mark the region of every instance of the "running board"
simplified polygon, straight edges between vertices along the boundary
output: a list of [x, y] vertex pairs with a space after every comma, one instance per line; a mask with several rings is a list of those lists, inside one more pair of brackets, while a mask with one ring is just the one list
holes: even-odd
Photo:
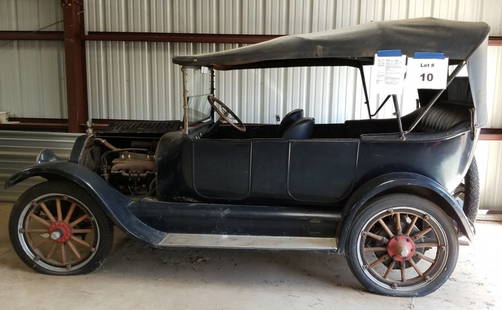
[[170, 233], [159, 242], [158, 246], [163, 247], [186, 247], [209, 248], [253, 249], [295, 250], [337, 250], [337, 238], [305, 237], [273, 236], [237, 235], [198, 234]]

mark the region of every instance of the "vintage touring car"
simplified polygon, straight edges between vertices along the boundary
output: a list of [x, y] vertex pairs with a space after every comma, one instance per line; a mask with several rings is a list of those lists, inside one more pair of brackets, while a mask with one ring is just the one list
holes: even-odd
[[[202, 55], [174, 57], [173, 62], [181, 66], [183, 81], [183, 118], [179, 121], [126, 121], [114, 123], [104, 130], [78, 137], [68, 161], [62, 161], [49, 150], [42, 151], [33, 167], [13, 175], [6, 183], [6, 188], [36, 175], [47, 180], [27, 190], [14, 205], [10, 221], [10, 235], [14, 248], [23, 261], [38, 272], [59, 275], [83, 274], [101, 265], [111, 248], [113, 224], [131, 236], [157, 247], [213, 247], [294, 250], [325, 250], [345, 255], [355, 276], [371, 292], [397, 296], [420, 296], [435, 291], [449, 278], [457, 262], [459, 238], [472, 239], [475, 227], [454, 193], [470, 168], [480, 128], [486, 121], [485, 85], [487, 24], [478, 22], [462, 22], [423, 18], [373, 23], [318, 33], [286, 36], [255, 45]], [[289, 112], [279, 124], [245, 124], [215, 93], [215, 71], [303, 66], [347, 66], [356, 68], [361, 73], [369, 119], [330, 124], [317, 124], [300, 109]], [[379, 50], [398, 50], [409, 57], [424, 51], [441, 52], [447, 59], [452, 72], [445, 72], [448, 88], [436, 90], [418, 89], [416, 110], [402, 117], [396, 97], [390, 95], [377, 106], [394, 103], [395, 117], [384, 119], [372, 118], [363, 67], [372, 64]], [[468, 75], [457, 76], [466, 66]]]

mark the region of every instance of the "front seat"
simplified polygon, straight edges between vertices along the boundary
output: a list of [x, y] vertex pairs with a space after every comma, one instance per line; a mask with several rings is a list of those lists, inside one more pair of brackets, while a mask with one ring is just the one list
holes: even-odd
[[304, 110], [302, 109], [295, 109], [286, 114], [282, 120], [278, 128], [278, 136], [282, 136], [287, 129], [294, 123], [304, 117]]
[[314, 118], [309, 118], [305, 117], [298, 120], [286, 129], [282, 136], [283, 139], [309, 139], [312, 137], [315, 123]]

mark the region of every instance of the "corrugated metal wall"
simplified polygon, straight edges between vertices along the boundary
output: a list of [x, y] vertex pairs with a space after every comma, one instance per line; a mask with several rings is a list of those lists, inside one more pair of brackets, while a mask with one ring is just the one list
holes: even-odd
[[39, 182], [44, 179], [38, 178], [30, 179], [21, 183], [21, 184], [7, 190], [3, 190], [3, 185], [6, 179], [20, 170], [33, 166], [36, 157], [41, 150], [47, 148], [54, 150], [57, 156], [64, 159], [68, 159], [74, 142], [76, 138], [79, 134], [39, 132], [32, 132], [10, 131], [0, 130], [0, 201], [14, 201], [18, 195], [29, 187]]
[[[428, 16], [465, 20], [483, 20], [489, 22], [492, 28], [492, 35], [502, 34], [502, 19], [495, 17], [502, 16], [502, 1], [494, 0], [463, 1], [381, 0], [340, 1], [324, 0], [282, 0], [268, 1], [244, 0], [240, 1], [224, 0], [203, 1], [195, 0], [151, 1], [87, 0], [86, 5], [86, 22], [88, 31], [189, 32], [266, 34], [286, 34], [319, 31], [371, 21]], [[134, 42], [88, 42], [89, 99], [92, 104], [92, 115], [97, 118], [171, 119], [180, 117], [180, 99], [181, 93], [179, 67], [171, 63], [172, 55], [194, 54], [232, 48], [238, 46], [227, 44], [146, 43]], [[282, 115], [292, 108], [302, 107], [319, 122], [331, 122], [364, 117], [365, 109], [353, 102], [361, 102], [362, 92], [357, 74], [352, 68], [292, 68], [286, 69], [252, 70], [218, 73], [217, 94], [237, 112], [245, 122], [275, 122], [275, 114]], [[490, 125], [494, 127], [502, 127], [502, 118], [496, 117]], [[496, 97], [498, 89], [490, 84], [489, 92]], [[499, 54], [491, 51], [491, 59]], [[502, 77], [502, 69], [494, 73]]]
[[[63, 43], [54, 41], [0, 41], [0, 111], [9, 111], [13, 116], [24, 117], [30, 117], [65, 118], [67, 114]], [[0, 0], [0, 30], [20, 30], [25, 31], [42, 29], [47, 31], [56, 30], [62, 30], [62, 24], [57, 22], [63, 20], [60, 5], [60, 0]]]
[[[318, 31], [373, 21], [428, 16], [471, 21], [483, 20], [489, 23], [492, 29], [491, 35], [502, 35], [502, 0], [492, 0], [262, 0], [85, 0], [86, 26], [88, 31], [200, 32], [209, 33], [264, 34], [286, 34]], [[160, 119], [179, 118], [181, 113], [181, 81], [179, 67], [171, 64], [172, 55], [194, 54], [238, 47], [233, 44], [146, 43], [141, 42], [87, 42], [88, 95], [93, 118]], [[217, 75], [217, 94], [248, 122], [275, 122], [275, 115], [281, 115], [296, 107], [302, 107], [319, 122], [340, 122], [344, 120], [364, 116], [366, 112], [362, 103], [362, 95], [358, 76], [352, 68], [291, 68], [227, 72]], [[64, 56], [62, 42], [0, 42], [0, 111], [7, 110], [24, 117], [66, 117], [66, 98], [64, 80]], [[0, 30], [34, 30], [62, 19], [59, 0], [0, 0]], [[484, 206], [502, 209], [502, 191], [497, 191], [498, 177], [495, 167], [499, 165], [499, 142], [481, 142], [478, 157], [488, 159], [491, 167], [482, 166], [481, 173], [484, 186]], [[490, 127], [502, 127], [502, 108], [499, 108], [502, 95], [502, 47], [489, 47], [489, 77]], [[60, 24], [46, 30], [62, 29]]]
[[[454, 0], [444, 1], [422, 0], [259, 0], [171, 0], [86, 0], [85, 4], [87, 31], [135, 31], [282, 34], [317, 31], [377, 20], [430, 16], [464, 20], [484, 20], [491, 24], [493, 35], [502, 35], [502, 0]], [[232, 48], [238, 46], [229, 44], [143, 43], [139, 42], [88, 42], [89, 100], [94, 118], [117, 118], [150, 119], [178, 118], [180, 114], [179, 68], [170, 62], [173, 55], [190, 54]], [[360, 117], [364, 110], [359, 106], [354, 107], [353, 102], [360, 102], [361, 94], [357, 76], [352, 69], [314, 68], [295, 68], [221, 73], [218, 79], [218, 94], [240, 113], [245, 121], [274, 122], [276, 114], [282, 115], [293, 107], [303, 107], [320, 122], [335, 121]], [[64, 71], [64, 54], [61, 42], [21, 42], [0, 42], [0, 110], [7, 110], [19, 117], [65, 117], [67, 113]], [[61, 20], [60, 0], [1, 0], [0, 5], [0, 30], [36, 30]], [[499, 110], [494, 111], [491, 126], [500, 128], [502, 120]], [[490, 47], [490, 57], [495, 63], [501, 54], [500, 48]], [[491, 98], [500, 97], [496, 87], [490, 87]], [[61, 23], [44, 30], [61, 30]], [[499, 80], [502, 70], [496, 70], [493, 75]], [[347, 88], [344, 92], [333, 91]], [[260, 101], [259, 105], [249, 103]]]

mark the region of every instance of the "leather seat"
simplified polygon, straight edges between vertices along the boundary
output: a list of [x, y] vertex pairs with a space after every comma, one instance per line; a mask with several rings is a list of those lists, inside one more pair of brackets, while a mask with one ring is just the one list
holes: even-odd
[[291, 125], [285, 131], [282, 136], [282, 138], [287, 139], [309, 139], [312, 137], [315, 123], [314, 118], [309, 118], [305, 117], [298, 120]]
[[419, 124], [419, 129], [426, 132], [439, 132], [446, 131], [460, 124], [464, 123], [468, 126], [470, 115], [469, 110], [464, 107], [460, 105], [455, 105], [441, 104], [437, 106], [433, 106], [425, 115]]
[[294, 123], [304, 117], [304, 110], [302, 109], [294, 109], [285, 115], [282, 120], [278, 128], [278, 135], [279, 137], [283, 135], [286, 130]]

